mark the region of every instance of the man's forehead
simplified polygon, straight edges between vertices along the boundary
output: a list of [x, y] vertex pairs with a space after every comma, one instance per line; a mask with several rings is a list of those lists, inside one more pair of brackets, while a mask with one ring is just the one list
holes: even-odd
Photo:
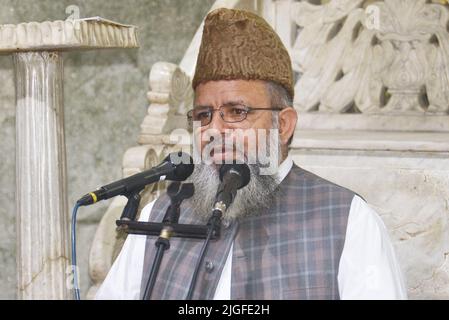
[[259, 101], [266, 99], [266, 85], [264, 81], [258, 80], [222, 80], [218, 81], [210, 81], [199, 84], [195, 91], [195, 104], [200, 104], [217, 102], [221, 103], [241, 101], [244, 102], [256, 100]]

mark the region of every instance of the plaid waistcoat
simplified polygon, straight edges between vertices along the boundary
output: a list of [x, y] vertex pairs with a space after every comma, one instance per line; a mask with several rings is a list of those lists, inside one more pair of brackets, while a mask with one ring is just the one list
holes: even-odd
[[[193, 299], [213, 299], [216, 288], [233, 241], [231, 288], [231, 299], [339, 299], [337, 276], [339, 263], [344, 243], [349, 212], [354, 193], [293, 165], [292, 169], [279, 186], [280, 190], [271, 208], [254, 216], [241, 219], [228, 225], [222, 225], [220, 239], [211, 242], [202, 267], [199, 273]], [[179, 238], [171, 238], [171, 248], [165, 252], [151, 299], [185, 299], [203, 241]], [[142, 297], [156, 251], [155, 242], [157, 237], [147, 236], [141, 290]], [[161, 222], [170, 203], [168, 196], [163, 195], [154, 204], [151, 215], [151, 221]], [[201, 223], [195, 219], [190, 207], [184, 203], [181, 206], [180, 223]]]

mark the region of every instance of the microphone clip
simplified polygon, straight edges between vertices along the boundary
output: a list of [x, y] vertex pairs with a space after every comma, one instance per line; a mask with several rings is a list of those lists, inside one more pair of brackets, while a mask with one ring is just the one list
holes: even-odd
[[163, 220], [163, 223], [168, 223], [172, 224], [174, 223], [178, 223], [179, 218], [180, 214], [180, 206], [183, 200], [187, 199], [193, 196], [194, 192], [194, 187], [192, 183], [171, 182], [167, 189], [167, 195], [169, 196], [171, 204], [167, 209], [166, 213]]
[[141, 199], [141, 197], [140, 192], [145, 188], [141, 188], [143, 189], [136, 190], [129, 194], [125, 195], [127, 197], [128, 201], [123, 210], [121, 215], [120, 220], [128, 221], [132, 221], [136, 218]]

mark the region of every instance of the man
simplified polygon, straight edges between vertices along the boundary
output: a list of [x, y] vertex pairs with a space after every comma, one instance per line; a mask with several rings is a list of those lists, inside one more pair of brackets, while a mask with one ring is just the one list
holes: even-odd
[[[213, 163], [196, 165], [191, 178], [195, 188], [195, 195], [182, 203], [180, 223], [204, 223], [210, 215], [219, 181], [217, 169], [223, 161], [240, 159], [249, 162], [252, 153], [268, 142], [268, 151], [273, 154], [279, 145], [279, 166], [274, 174], [261, 174], [268, 165], [258, 160], [250, 164], [251, 178], [247, 186], [238, 191], [236, 198], [224, 215], [220, 240], [211, 242], [199, 274], [192, 299], [406, 299], [406, 291], [399, 266], [386, 230], [380, 218], [361, 198], [351, 191], [327, 181], [296, 166], [288, 154], [288, 146], [295, 130], [297, 115], [292, 105], [294, 90], [290, 57], [278, 36], [263, 19], [254, 14], [241, 10], [218, 9], [207, 15], [193, 83], [195, 92], [194, 107], [188, 114], [189, 120], [195, 123], [201, 140], [197, 142], [203, 155], [209, 156]], [[96, 296], [97, 299], [141, 299], [155, 254], [155, 238], [129, 234], [121, 252]], [[202, 244], [200, 240], [172, 238], [170, 249], [166, 251], [152, 296], [155, 299], [185, 299]], [[277, 143], [272, 143], [272, 135], [246, 137], [242, 146], [224, 144], [222, 139], [208, 139], [210, 130], [217, 133], [219, 138], [231, 132], [231, 141], [235, 140], [237, 128], [250, 132], [267, 132], [271, 129], [277, 129]], [[170, 202], [165, 194], [145, 207], [140, 214], [140, 221], [161, 221]]]

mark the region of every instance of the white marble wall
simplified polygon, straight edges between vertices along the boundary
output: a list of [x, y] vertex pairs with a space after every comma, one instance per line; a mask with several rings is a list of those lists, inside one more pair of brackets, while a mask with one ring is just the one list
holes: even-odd
[[387, 227], [393, 240], [400, 263], [406, 278], [410, 299], [449, 299], [449, 157], [447, 153], [440, 154], [424, 153], [400, 153], [385, 151], [346, 151], [324, 150], [319, 151], [305, 150], [293, 150], [292, 154], [295, 162], [304, 168], [360, 194], [380, 215]]

